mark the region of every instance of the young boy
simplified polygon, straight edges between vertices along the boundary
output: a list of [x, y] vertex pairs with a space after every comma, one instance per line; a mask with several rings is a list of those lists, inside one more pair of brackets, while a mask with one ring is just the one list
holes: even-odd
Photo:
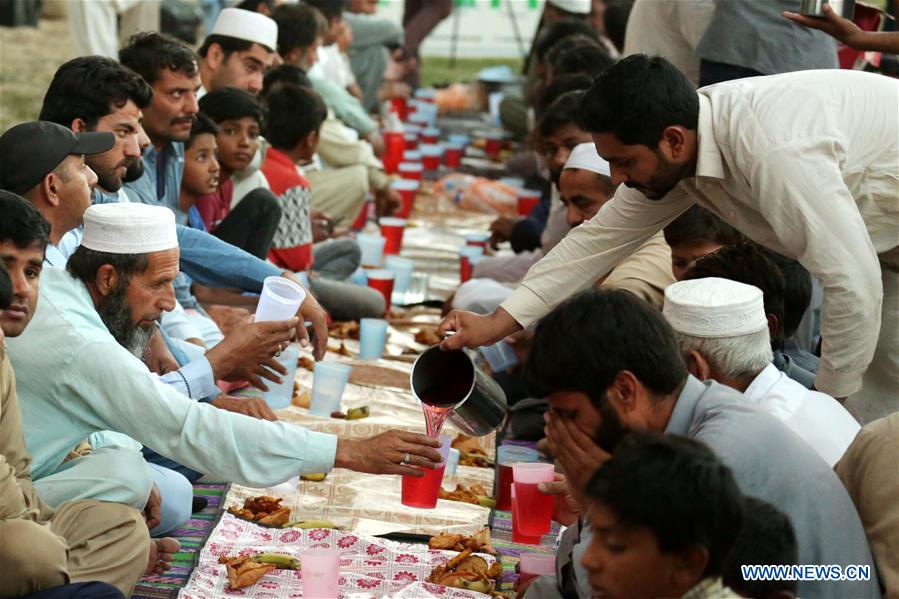
[[248, 91], [236, 88], [220, 88], [206, 94], [200, 101], [201, 114], [206, 116], [217, 125], [216, 143], [218, 150], [218, 160], [221, 167], [220, 184], [214, 192], [198, 199], [197, 206], [207, 230], [218, 237], [263, 259], [267, 257], [274, 236], [281, 219], [281, 204], [268, 189], [268, 182], [260, 172], [255, 175], [256, 187], [238, 199], [235, 194], [234, 174], [245, 170], [252, 162], [258, 150], [262, 117], [262, 106]]
[[309, 183], [297, 170], [296, 164], [311, 161], [318, 143], [319, 130], [327, 115], [327, 110], [322, 100], [314, 91], [296, 86], [286, 85], [267, 96], [267, 108], [266, 137], [272, 146], [267, 152], [261, 169], [268, 181], [272, 191], [280, 201], [283, 215], [268, 258], [277, 265], [296, 272], [309, 270], [312, 264], [311, 192]]
[[184, 168], [179, 198], [179, 206], [181, 211], [188, 214], [188, 222], [191, 227], [205, 230], [207, 229], [198, 204], [203, 198], [215, 193], [219, 186], [221, 169], [216, 156], [216, 136], [218, 129], [209, 117], [202, 114], [197, 114], [191, 127], [189, 137], [185, 143]]
[[695, 260], [722, 247], [736, 244], [744, 240], [742, 234], [705, 209], [695, 205], [666, 226], [663, 231], [665, 239], [671, 249], [672, 259], [672, 271], [676, 280], [682, 280], [685, 272]]
[[684, 437], [642, 436], [620, 443], [611, 458], [594, 473], [585, 490], [591, 505], [588, 514], [593, 530], [592, 540], [582, 559], [594, 595], [610, 599], [641, 597], [657, 597], [695, 599], [727, 599], [739, 596], [723, 585], [721, 579], [726, 557], [741, 526], [743, 515], [743, 500], [732, 473], [705, 445]]

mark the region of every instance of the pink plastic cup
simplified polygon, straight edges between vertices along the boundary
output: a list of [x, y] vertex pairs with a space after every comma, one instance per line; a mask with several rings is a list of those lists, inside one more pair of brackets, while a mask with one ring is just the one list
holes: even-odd
[[384, 250], [384, 254], [398, 254], [401, 248], [403, 235], [407, 222], [405, 219], [392, 217], [383, 217], [379, 220], [381, 235], [386, 239]]
[[523, 584], [534, 578], [545, 575], [555, 574], [555, 556], [551, 554], [525, 553], [521, 553], [519, 559], [519, 583]]
[[402, 476], [401, 503], [406, 506], [424, 509], [432, 509], [436, 507], [437, 502], [452, 438], [447, 436], [441, 436], [442, 445], [439, 450], [442, 458], [441, 464], [436, 469], [420, 468], [424, 473], [423, 477]]
[[538, 483], [552, 482], [554, 478], [554, 465], [541, 463], [515, 463], [513, 467], [513, 477], [516, 496], [523, 506], [527, 506], [526, 510], [520, 513], [519, 529], [523, 535], [536, 536], [545, 534], [550, 531], [553, 502], [552, 496], [541, 493], [538, 489]]
[[304, 598], [316, 599], [335, 598], [339, 596], [339, 576], [341, 549], [314, 548], [301, 550], [300, 558], [302, 566], [301, 573]]
[[514, 484], [511, 487], [511, 502], [512, 524], [512, 542], [520, 544], [537, 545], [541, 544], [542, 536], [531, 536], [523, 535], [518, 527], [521, 519], [518, 515], [518, 505], [516, 500]]

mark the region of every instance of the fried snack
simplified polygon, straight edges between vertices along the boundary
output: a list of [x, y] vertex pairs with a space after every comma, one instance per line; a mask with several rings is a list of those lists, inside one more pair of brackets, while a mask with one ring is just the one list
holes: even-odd
[[259, 580], [266, 574], [276, 569], [275, 565], [255, 562], [251, 557], [240, 557], [230, 558], [222, 555], [219, 559], [219, 563], [226, 565], [227, 575], [229, 583], [229, 589], [234, 590], [255, 584]]
[[482, 497], [488, 497], [486, 490], [479, 484], [474, 484], [468, 487], [461, 484], [457, 484], [456, 489], [450, 492], [442, 488], [439, 490], [438, 498], [468, 503], [476, 505], [483, 505]]
[[329, 328], [329, 336], [336, 339], [346, 339], [359, 340], [360, 332], [360, 324], [355, 321], [346, 321], [342, 322], [338, 321], [331, 324]]
[[439, 344], [442, 340], [437, 334], [436, 329], [422, 329], [415, 333], [414, 338], [417, 343], [424, 345], [431, 346]]
[[311, 396], [310, 392], [305, 390], [299, 391], [297, 385], [295, 393], [292, 399], [292, 405], [303, 408], [309, 408], [311, 404]]
[[460, 451], [460, 458], [459, 465], [465, 466], [482, 467], [493, 467], [491, 461], [488, 457], [486, 451], [481, 447], [477, 438], [467, 436], [459, 433], [450, 446]]
[[276, 511], [269, 514], [257, 520], [261, 524], [276, 527], [281, 527], [289, 521], [290, 517], [290, 509], [286, 507], [282, 507]]
[[429, 542], [429, 548], [434, 549], [461, 551], [470, 550], [471, 552], [484, 553], [495, 555], [496, 551], [492, 545], [490, 534], [490, 529], [485, 527], [475, 535], [471, 536], [465, 536], [458, 534], [444, 534], [432, 536]]
[[312, 358], [305, 356], [301, 356], [298, 360], [298, 367], [302, 368], [309, 371], [314, 371], [315, 362]]
[[467, 548], [458, 555], [448, 561], [445, 565], [436, 567], [427, 578], [429, 582], [449, 587], [464, 589], [485, 593], [492, 593], [502, 574], [502, 568], [499, 561], [488, 567], [487, 561], [483, 558], [473, 554], [473, 549]]
[[352, 355], [342, 340], [339, 347], [335, 348], [331, 346], [328, 347], [328, 351], [340, 356], [351, 357]]
[[241, 518], [259, 523], [265, 525], [278, 527], [282, 526], [289, 521], [290, 513], [290, 508], [284, 507], [280, 505], [283, 499], [269, 496], [260, 496], [256, 497], [251, 497], [246, 499], [242, 509], [238, 509], [234, 507], [227, 508], [229, 512]]

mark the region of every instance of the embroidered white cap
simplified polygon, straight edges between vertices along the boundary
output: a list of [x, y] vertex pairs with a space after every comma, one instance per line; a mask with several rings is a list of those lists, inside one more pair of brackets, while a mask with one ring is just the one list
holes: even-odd
[[564, 11], [576, 14], [590, 14], [592, 9], [591, 0], [547, 0], [547, 2]]
[[756, 287], [723, 278], [711, 277], [678, 282], [666, 287], [663, 314], [674, 329], [682, 334], [705, 338], [722, 338], [740, 336], [760, 331], [767, 328], [768, 323], [765, 311], [762, 291]]
[[273, 19], [258, 12], [235, 8], [224, 8], [219, 14], [211, 32], [214, 35], [220, 35], [257, 43], [273, 51], [277, 48], [278, 28], [277, 24]]
[[611, 177], [610, 167], [608, 162], [598, 155], [595, 146], [592, 142], [587, 142], [578, 145], [572, 150], [567, 161], [562, 170], [573, 169], [578, 169], [587, 170], [607, 177]]
[[81, 245], [90, 250], [115, 254], [145, 254], [177, 248], [178, 244], [174, 213], [171, 209], [161, 206], [155, 206], [128, 202], [124, 203], [98, 204], [90, 207], [83, 214], [84, 232]]

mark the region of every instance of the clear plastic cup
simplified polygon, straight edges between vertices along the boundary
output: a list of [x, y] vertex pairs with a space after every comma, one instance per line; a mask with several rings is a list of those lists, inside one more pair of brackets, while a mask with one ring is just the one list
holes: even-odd
[[479, 351], [484, 357], [490, 366], [491, 370], [495, 373], [502, 372], [507, 370], [518, 364], [518, 359], [513, 349], [504, 339], [494, 344], [481, 347]]
[[465, 241], [467, 246], [481, 247], [486, 249], [490, 239], [490, 233], [486, 232], [477, 232], [473, 233], [465, 234]]
[[429, 275], [426, 273], [413, 273], [410, 282], [409, 288], [405, 295], [405, 305], [413, 304], [425, 301], [428, 297], [429, 289]]
[[300, 348], [294, 344], [290, 344], [275, 360], [287, 369], [287, 375], [282, 375], [275, 373], [282, 379], [282, 383], [276, 384], [267, 380], [265, 381], [270, 390], [262, 392], [262, 397], [272, 409], [282, 409], [287, 407], [291, 404], [293, 396], [295, 378], [300, 352]]
[[521, 516], [518, 528], [523, 535], [530, 536], [540, 536], [550, 531], [553, 500], [552, 496], [541, 493], [538, 488], [538, 483], [552, 482], [554, 475], [554, 465], [542, 463], [517, 463], [512, 465], [515, 494], [521, 506], [527, 506], [526, 510], [518, 512]]
[[383, 261], [383, 255], [386, 239], [379, 234], [371, 234], [361, 233], [356, 235], [356, 241], [360, 248], [361, 252], [361, 265], [368, 267], [380, 267]]
[[394, 255], [386, 257], [386, 269], [394, 273], [394, 284], [393, 293], [395, 297], [398, 297], [399, 301], [393, 303], [403, 303], [403, 299], [410, 286], [415, 264], [413, 260]]
[[385, 239], [384, 254], [398, 254], [401, 248], [404, 231], [408, 220], [394, 217], [383, 217], [379, 219], [380, 230], [382, 235]]
[[521, 553], [519, 557], [519, 583], [523, 584], [536, 577], [555, 574], [556, 570], [556, 558], [554, 554]]
[[386, 340], [388, 326], [388, 322], [383, 319], [364, 318], [360, 320], [360, 347], [359, 358], [363, 360], [375, 360], [379, 359], [383, 356]]
[[310, 413], [317, 416], [330, 417], [331, 413], [339, 410], [341, 398], [350, 375], [351, 367], [341, 363], [324, 361], [315, 363], [312, 394], [310, 405]]
[[461, 455], [461, 453], [458, 449], [450, 448], [449, 453], [447, 460], [445, 475], [450, 477], [455, 475], [457, 467], [458, 467]]
[[300, 557], [301, 563], [302, 593], [304, 598], [313, 599], [336, 599], [339, 595], [339, 577], [341, 550], [337, 549], [314, 548], [301, 550]]
[[265, 278], [254, 318], [256, 322], [289, 320], [295, 316], [306, 295], [306, 291], [299, 284], [278, 275]]

